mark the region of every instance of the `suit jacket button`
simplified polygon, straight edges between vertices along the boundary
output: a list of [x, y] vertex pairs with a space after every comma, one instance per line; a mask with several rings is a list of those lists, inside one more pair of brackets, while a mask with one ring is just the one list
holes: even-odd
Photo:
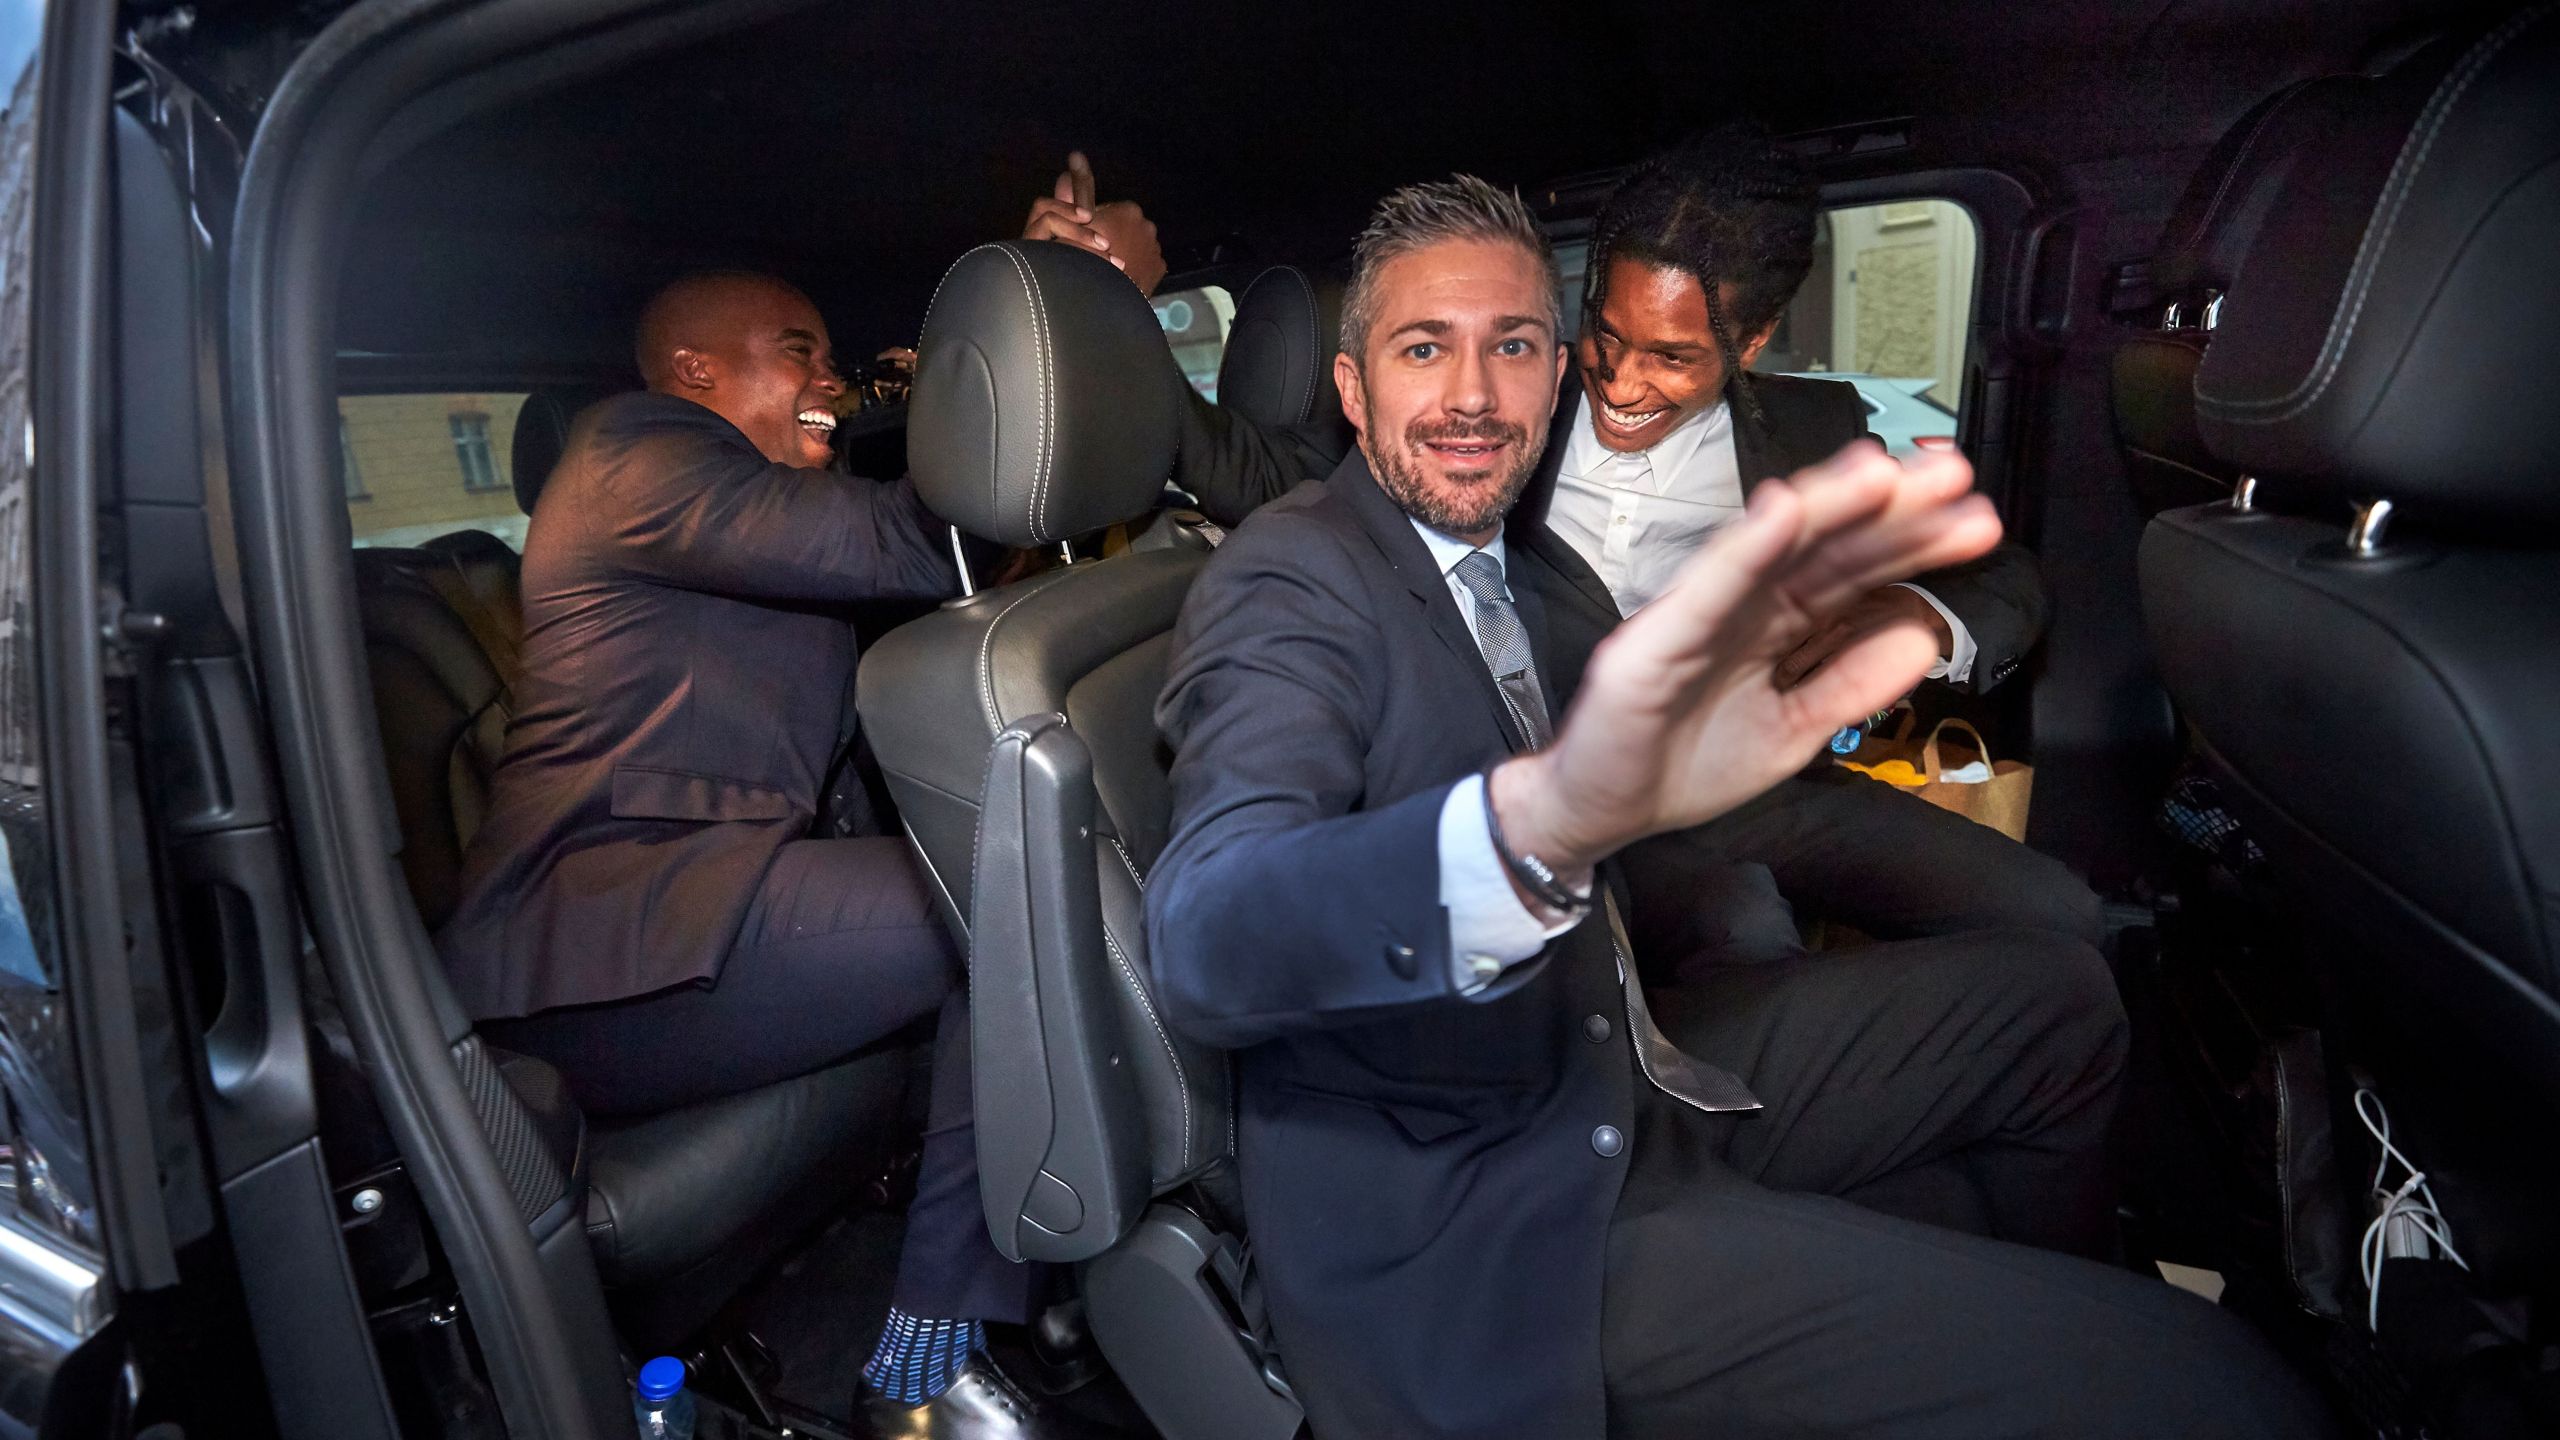
[[1419, 972], [1415, 949], [1409, 945], [1390, 943], [1385, 948], [1385, 957], [1390, 967], [1398, 977], [1407, 980], [1413, 980]]
[[1624, 1147], [1624, 1136], [1615, 1126], [1601, 1125], [1592, 1132], [1591, 1143], [1596, 1153], [1605, 1158], [1616, 1157]]
[[1594, 1043], [1604, 1043], [1608, 1041], [1612, 1032], [1611, 1022], [1606, 1015], [1595, 1013], [1586, 1017], [1581, 1027], [1587, 1039]]

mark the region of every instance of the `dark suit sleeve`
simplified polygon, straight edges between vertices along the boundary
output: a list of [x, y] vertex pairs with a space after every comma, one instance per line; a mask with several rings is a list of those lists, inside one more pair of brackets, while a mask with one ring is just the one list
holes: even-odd
[[1240, 530], [1218, 553], [1188, 596], [1157, 717], [1173, 748], [1174, 835], [1147, 887], [1149, 950], [1160, 997], [1171, 1023], [1206, 1042], [1236, 1048], [1289, 1032], [1375, 1021], [1424, 1004], [1457, 1003], [1445, 913], [1438, 901], [1437, 819], [1449, 787], [1435, 786], [1376, 809], [1360, 809], [1384, 643], [1362, 606], [1339, 540], [1286, 514], [1273, 513]]
[[[1967, 681], [1945, 682], [1966, 693], [1984, 692], [2007, 676], [2041, 637], [2049, 601], [2039, 564], [2031, 552], [2013, 541], [2004, 541], [1989, 554], [1972, 561], [1914, 577], [1912, 582], [1928, 591], [1964, 622], [1978, 648]], [[1822, 452], [1826, 456], [1856, 438], [1875, 438], [1865, 427], [1865, 409], [1853, 386], [1841, 383], [1825, 386], [1837, 408], [1827, 427], [1842, 438]]]
[[1221, 525], [1234, 529], [1250, 513], [1307, 479], [1329, 474], [1344, 456], [1339, 424], [1320, 422], [1284, 427], [1267, 427], [1206, 400], [1178, 377], [1181, 384], [1186, 401], [1175, 483], [1194, 497], [1202, 513]]
[[767, 462], [754, 452], [690, 430], [669, 430], [645, 436], [606, 462], [600, 481], [617, 498], [607, 537], [620, 561], [636, 573], [682, 588], [761, 599], [827, 601], [936, 597], [956, 591], [956, 577], [937, 524], [906, 479], [890, 484]]

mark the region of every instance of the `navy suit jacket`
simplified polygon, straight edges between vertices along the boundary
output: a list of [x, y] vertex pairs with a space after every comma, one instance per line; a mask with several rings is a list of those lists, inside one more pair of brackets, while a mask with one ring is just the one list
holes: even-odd
[[582, 413], [532, 515], [523, 567], [524, 663], [505, 755], [493, 777], [488, 816], [464, 853], [461, 901], [437, 941], [460, 1000], [480, 1020], [629, 997], [715, 977], [774, 852], [810, 830], [830, 764], [846, 739], [857, 647], [841, 608], [852, 600], [949, 594], [956, 580], [937, 525], [905, 479], [891, 485], [769, 462], [721, 415], [683, 398], [644, 392], [615, 397]]
[[[1173, 747], [1173, 836], [1147, 886], [1149, 944], [1159, 997], [1173, 1023], [1206, 1042], [1238, 1048], [1239, 1168], [1256, 1256], [1279, 1346], [1317, 1434], [1347, 1436], [1595, 1436], [1604, 1432], [1600, 1332], [1605, 1236], [1631, 1149], [1596, 1152], [1598, 1126], [1632, 1135], [1637, 1079], [1607, 927], [1585, 922], [1472, 998], [1457, 993], [1438, 881], [1437, 817], [1451, 785], [1521, 746], [1485, 664], [1430, 553], [1355, 451], [1324, 483], [1309, 483], [1252, 515], [1216, 552], [1189, 594], [1174, 636], [1157, 721]], [[1541, 669], [1606, 633], [1558, 610], [1554, 598], [1567, 583], [1536, 551], [1513, 546], [1509, 578]]]

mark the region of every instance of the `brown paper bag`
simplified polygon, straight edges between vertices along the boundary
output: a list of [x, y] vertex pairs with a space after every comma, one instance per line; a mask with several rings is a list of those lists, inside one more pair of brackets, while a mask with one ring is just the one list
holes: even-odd
[[[2013, 840], [2024, 841], [2034, 776], [2032, 767], [2016, 760], [1993, 760], [1979, 732], [1963, 719], [1948, 717], [1938, 722], [1923, 745], [1920, 768], [1927, 782], [1913, 791], [1927, 802], [1997, 830]], [[1960, 768], [1977, 758], [1989, 763], [1991, 778], [1977, 783], [1948, 782], [1942, 778], [1947, 770]], [[1942, 763], [1941, 737], [1952, 731], [1970, 740], [1972, 756], [1959, 751], [1953, 765]]]
[[[1884, 770], [1887, 777], [1869, 776], [1906, 790], [1933, 805], [1976, 821], [2020, 841], [2024, 838], [2033, 780], [2033, 768], [2015, 760], [1991, 760], [1983, 739], [1971, 724], [1957, 717], [1945, 717], [1915, 746], [1912, 739], [1915, 714], [1905, 707], [1892, 735], [1871, 735], [1854, 758], [1861, 771]], [[1946, 771], [1961, 768], [1975, 759], [1988, 760], [1992, 778], [1976, 784], [1945, 781]], [[1945, 763], [1941, 736], [1969, 741], [1970, 753], [1957, 749], [1952, 763]]]

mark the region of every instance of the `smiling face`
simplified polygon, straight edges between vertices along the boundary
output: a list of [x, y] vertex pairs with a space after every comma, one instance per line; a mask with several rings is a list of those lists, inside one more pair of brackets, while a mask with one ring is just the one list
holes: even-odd
[[1388, 260], [1378, 270], [1364, 355], [1337, 355], [1336, 374], [1345, 410], [1380, 486], [1410, 515], [1436, 530], [1480, 545], [1493, 536], [1526, 484], [1543, 448], [1565, 359], [1553, 332], [1549, 274], [1539, 256], [1511, 241], [1467, 239], [1435, 243]]
[[[1602, 311], [1589, 319], [1577, 346], [1577, 362], [1591, 406], [1593, 432], [1604, 448], [1624, 452], [1647, 450], [1689, 418], [1720, 401], [1729, 375], [1710, 321], [1704, 288], [1696, 275], [1628, 256], [1611, 261]], [[1755, 362], [1776, 327], [1774, 321], [1743, 341], [1743, 367]], [[1734, 305], [1735, 289], [1727, 284], [1718, 298], [1728, 314]]]
[[805, 468], [824, 468], [832, 460], [830, 442], [836, 422], [831, 406], [845, 388], [834, 369], [827, 331], [813, 304], [793, 287], [765, 276], [723, 275], [679, 282], [654, 301], [641, 326], [640, 359], [652, 389], [694, 400], [730, 420], [769, 461]]

